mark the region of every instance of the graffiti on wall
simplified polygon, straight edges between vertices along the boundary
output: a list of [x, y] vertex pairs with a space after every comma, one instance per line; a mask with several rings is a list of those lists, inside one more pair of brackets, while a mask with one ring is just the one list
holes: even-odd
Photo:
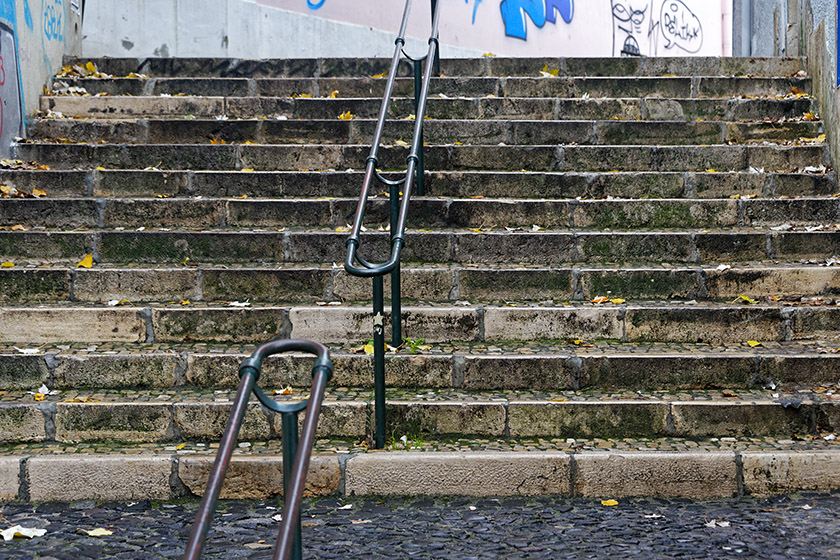
[[64, 9], [63, 0], [43, 0], [43, 29], [44, 37], [49, 41], [55, 41], [64, 42]]
[[574, 0], [503, 0], [500, 4], [501, 16], [505, 26], [505, 32], [507, 36], [527, 40], [527, 18], [538, 28], [543, 28], [546, 23], [556, 24], [556, 16], [558, 12], [565, 23], [571, 23], [574, 16]]
[[665, 56], [679, 54], [679, 50], [692, 54], [700, 50], [703, 43], [703, 30], [701, 21], [686, 5], [682, 0], [611, 0], [613, 24], [613, 56]]
[[0, 22], [0, 151], [5, 157], [8, 148], [14, 139], [22, 134], [23, 114], [20, 85], [17, 64], [18, 56], [14, 28], [4, 22]]

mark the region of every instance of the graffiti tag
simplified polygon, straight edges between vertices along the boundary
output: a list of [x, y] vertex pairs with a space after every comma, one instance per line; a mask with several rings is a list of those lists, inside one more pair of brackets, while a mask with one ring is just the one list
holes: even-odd
[[43, 0], [43, 7], [44, 35], [48, 41], [56, 40], [60, 42], [64, 41], [64, 24], [63, 20], [64, 12], [63, 0]]
[[501, 14], [505, 27], [506, 36], [527, 40], [526, 14], [537, 28], [542, 28], [547, 22], [556, 23], [556, 12], [560, 13], [562, 19], [567, 23], [571, 23], [574, 13], [574, 0], [503, 0], [500, 5]]
[[701, 49], [703, 41], [703, 32], [700, 20], [681, 0], [668, 0], [662, 4], [660, 20], [661, 30], [666, 42], [663, 48], [670, 49], [675, 45], [689, 53], [696, 53]]
[[318, 10], [319, 9], [324, 5], [326, 0], [307, 0], [307, 5], [310, 9], [314, 10]]

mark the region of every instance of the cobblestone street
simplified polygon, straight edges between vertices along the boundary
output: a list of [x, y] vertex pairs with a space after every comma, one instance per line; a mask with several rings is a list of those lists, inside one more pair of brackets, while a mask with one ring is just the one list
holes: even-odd
[[[840, 558], [840, 494], [808, 494], [768, 499], [699, 502], [649, 499], [621, 500], [616, 507], [603, 506], [600, 501], [572, 501], [568, 499], [455, 499], [311, 500], [304, 503], [304, 557], [309, 558], [525, 558], [534, 559], [567, 558], [725, 558]], [[81, 558], [156, 559], [181, 557], [198, 502], [105, 504], [81, 502], [72, 504], [10, 504], [2, 507], [3, 529], [11, 524], [47, 529], [43, 537], [0, 543], [0, 559], [77, 560]], [[268, 559], [276, 537], [278, 508], [267, 502], [223, 502], [219, 508], [204, 557], [216, 559]], [[83, 532], [99, 528], [114, 532], [111, 536], [91, 537]]]

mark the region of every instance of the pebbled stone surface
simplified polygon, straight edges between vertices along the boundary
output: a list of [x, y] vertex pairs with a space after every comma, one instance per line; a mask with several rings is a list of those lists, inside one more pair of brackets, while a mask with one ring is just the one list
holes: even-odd
[[[604, 507], [599, 500], [571, 500], [562, 498], [528, 499], [311, 499], [303, 501], [303, 556], [309, 559], [352, 558], [459, 558], [555, 559], [560, 558], [672, 558], [717, 559], [725, 558], [790, 559], [836, 558], [840, 551], [835, 536], [840, 494], [791, 495], [768, 499], [701, 501], [650, 499], [621, 500], [617, 507]], [[149, 560], [181, 557], [198, 505], [197, 500], [180, 503], [139, 503], [99, 504], [91, 501], [68, 504], [9, 505], [2, 511], [7, 522], [45, 528], [47, 535], [31, 540], [19, 539], [2, 545], [3, 557], [16, 560], [31, 559], [110, 558]], [[278, 502], [219, 502], [203, 557], [210, 559], [269, 559], [280, 523], [271, 519], [281, 511]], [[79, 531], [102, 527], [115, 532], [109, 537], [92, 538]]]

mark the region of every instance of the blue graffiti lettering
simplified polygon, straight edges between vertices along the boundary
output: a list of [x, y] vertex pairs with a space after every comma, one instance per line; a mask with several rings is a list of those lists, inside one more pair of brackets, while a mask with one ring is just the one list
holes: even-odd
[[501, 12], [506, 31], [506, 35], [520, 39], [527, 40], [526, 14], [538, 28], [542, 28], [546, 22], [545, 5], [544, 0], [504, 0], [500, 5]]
[[309, 8], [313, 10], [317, 10], [321, 8], [324, 4], [326, 0], [307, 0], [307, 4]]
[[34, 24], [29, 5], [28, 0], [24, 0], [24, 20], [27, 27], [30, 31], [34, 31]]
[[567, 23], [571, 23], [574, 15], [574, 0], [503, 0], [500, 5], [501, 14], [505, 27], [506, 36], [527, 40], [527, 25], [526, 15], [530, 18], [533, 24], [539, 28], [545, 27], [546, 22], [556, 23], [555, 11], [560, 12], [561, 18]]
[[[472, 17], [472, 23], [474, 26], [475, 22], [478, 6], [481, 4], [482, 0], [474, 0], [474, 5]], [[465, 3], [468, 4], [470, 0], [465, 0]]]
[[574, 0], [545, 0], [546, 12], [546, 20], [551, 23], [556, 23], [555, 15], [555, 11], [559, 12], [564, 22], [569, 23], [573, 20], [574, 12]]
[[50, 41], [55, 40], [62, 42], [64, 41], [64, 19], [63, 21], [64, 11], [63, 0], [44, 0], [42, 5], [44, 12], [43, 16], [44, 24], [44, 35], [46, 39]]

